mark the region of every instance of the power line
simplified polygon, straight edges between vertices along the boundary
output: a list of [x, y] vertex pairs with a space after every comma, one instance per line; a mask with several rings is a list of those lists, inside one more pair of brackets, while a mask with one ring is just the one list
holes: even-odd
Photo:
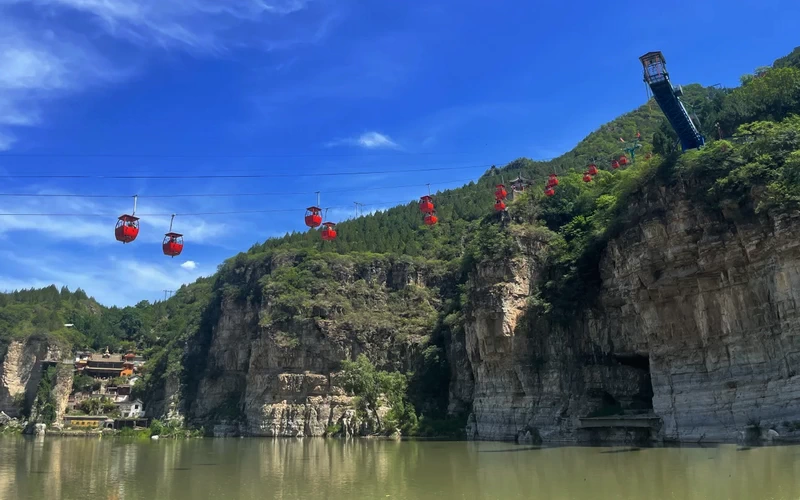
[[[251, 197], [274, 196], [305, 195], [316, 194], [318, 191], [294, 192], [278, 191], [280, 192], [248, 193], [202, 193], [155, 195], [138, 195], [139, 198], [174, 198], [197, 197]], [[116, 195], [94, 194], [68, 193], [0, 193], [0, 197], [63, 198], [99, 198], [103, 199], [122, 198], [129, 198], [134, 195]], [[475, 179], [460, 179], [437, 183], [415, 184], [385, 186], [356, 189], [349, 189], [327, 190], [322, 192], [326, 194], [335, 193], [347, 193], [367, 191], [387, 190], [400, 188], [417, 187], [427, 186], [428, 184], [435, 185], [443, 185], [464, 183], [473, 181]]]
[[455, 167], [442, 167], [407, 169], [364, 171], [336, 172], [298, 173], [243, 174], [225, 174], [217, 175], [205, 174], [183, 175], [103, 175], [81, 174], [28, 174], [22, 175], [0, 174], [0, 177], [10, 178], [45, 179], [208, 179], [231, 178], [285, 178], [351, 176], [421, 172], [462, 170], [470, 168], [484, 168], [492, 166], [487, 164], [484, 165], [471, 165]]

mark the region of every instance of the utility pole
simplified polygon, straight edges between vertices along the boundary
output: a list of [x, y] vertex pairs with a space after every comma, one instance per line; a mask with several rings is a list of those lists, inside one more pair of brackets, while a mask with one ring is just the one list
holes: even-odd
[[363, 208], [364, 204], [359, 202], [354, 202], [356, 209], [356, 217], [363, 215]]
[[167, 295], [168, 293], [170, 298], [174, 292], [174, 290], [163, 290], [164, 292], [164, 300], [166, 301], [168, 297]]

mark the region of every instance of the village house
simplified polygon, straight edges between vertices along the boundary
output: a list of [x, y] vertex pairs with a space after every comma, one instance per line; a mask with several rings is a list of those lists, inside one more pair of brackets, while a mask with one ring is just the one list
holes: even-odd
[[144, 416], [144, 407], [142, 402], [140, 399], [136, 399], [132, 401], [126, 401], [118, 403], [118, 407], [119, 407], [122, 418], [140, 418]]

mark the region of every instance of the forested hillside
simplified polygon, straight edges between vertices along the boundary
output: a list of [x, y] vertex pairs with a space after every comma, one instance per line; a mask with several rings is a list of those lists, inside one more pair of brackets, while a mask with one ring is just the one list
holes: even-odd
[[[529, 302], [538, 313], [555, 319], [568, 317], [577, 300], [584, 299], [599, 286], [598, 261], [607, 241], [632, 223], [623, 210], [642, 187], [655, 182], [667, 185], [680, 181], [691, 186], [692, 195], [707, 202], [711, 210], [722, 210], [732, 203], [746, 213], [756, 214], [767, 207], [794, 210], [800, 205], [800, 59], [800, 47], [734, 89], [705, 88], [699, 85], [685, 85], [683, 101], [708, 140], [706, 148], [680, 155], [675, 135], [654, 100], [602, 126], [565, 154], [548, 162], [520, 159], [485, 174], [477, 183], [434, 194], [440, 224], [424, 227], [417, 204], [413, 203], [340, 223], [338, 240], [322, 243], [314, 230], [268, 240], [224, 262], [215, 276], [181, 288], [169, 301], [152, 304], [144, 302], [128, 309], [103, 308], [80, 292], [51, 289], [0, 295], [0, 339], [45, 330], [78, 346], [97, 347], [132, 343], [152, 357], [146, 378], [147, 393], [162, 395], [169, 375], [181, 380], [183, 401], [190, 405], [206, 372], [214, 326], [225, 301], [259, 309], [258, 326], [288, 349], [302, 341], [297, 332], [319, 327], [328, 333], [350, 332], [365, 338], [384, 336], [425, 353], [414, 367], [389, 359], [371, 359], [383, 369], [409, 371], [409, 397], [417, 409], [432, 415], [445, 413], [450, 375], [445, 353], [463, 328], [464, 285], [476, 262], [508, 256], [519, 250], [518, 240], [547, 243], [547, 269]], [[493, 212], [493, 184], [519, 175], [536, 183], [510, 203], [508, 219]], [[613, 172], [609, 162], [623, 153], [620, 138], [631, 141], [639, 131], [644, 145], [633, 165]], [[554, 197], [542, 194], [544, 177], [555, 171], [561, 180]], [[602, 170], [591, 183], [584, 183], [581, 174], [592, 159]], [[385, 281], [400, 275], [410, 283], [382, 285], [371, 278], [381, 272]], [[60, 325], [66, 321], [76, 325], [67, 332]]]

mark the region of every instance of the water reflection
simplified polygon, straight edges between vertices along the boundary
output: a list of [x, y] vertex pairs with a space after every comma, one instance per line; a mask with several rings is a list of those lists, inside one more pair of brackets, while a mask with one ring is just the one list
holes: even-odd
[[738, 448], [732, 445], [708, 448], [543, 448], [499, 443], [401, 442], [374, 440], [274, 439], [226, 439], [181, 441], [133, 442], [104, 438], [49, 438], [42, 440], [8, 437], [0, 439], [0, 498], [19, 499], [203, 499], [345, 499], [380, 498], [403, 499], [513, 498], [630, 499], [696, 499], [719, 498], [742, 499], [794, 499], [800, 496], [798, 447]]

